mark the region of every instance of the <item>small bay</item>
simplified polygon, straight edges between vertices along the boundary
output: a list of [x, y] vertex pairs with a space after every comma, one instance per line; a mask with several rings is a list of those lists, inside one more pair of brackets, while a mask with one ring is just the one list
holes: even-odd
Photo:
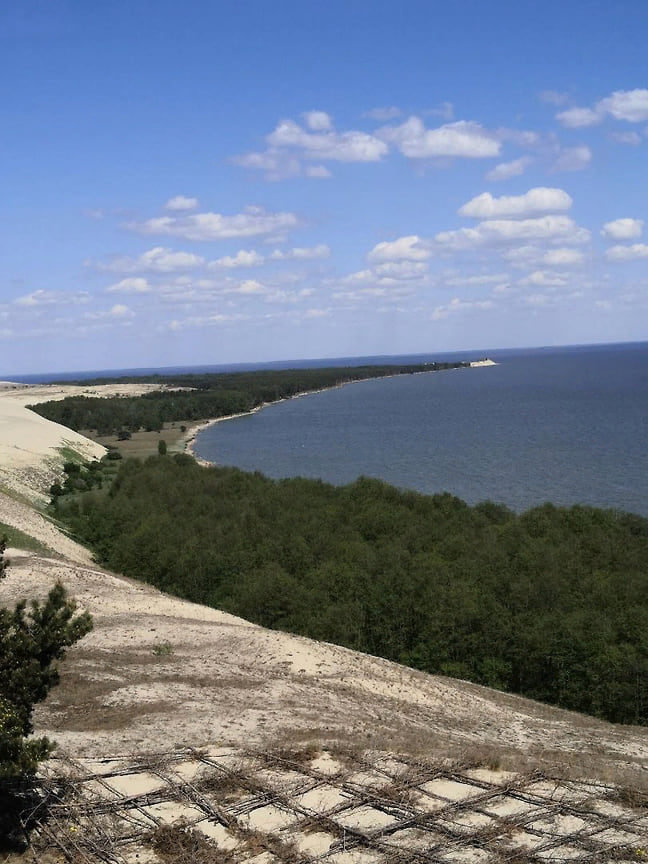
[[336, 484], [350, 483], [360, 475], [378, 477], [398, 487], [429, 493], [448, 491], [471, 503], [490, 499], [520, 510], [548, 501], [561, 505], [580, 503], [648, 514], [648, 343], [488, 352], [498, 365], [365, 381], [271, 405], [252, 415], [217, 423], [199, 434], [195, 450], [198, 457], [215, 463], [260, 471], [272, 477], [308, 476]]

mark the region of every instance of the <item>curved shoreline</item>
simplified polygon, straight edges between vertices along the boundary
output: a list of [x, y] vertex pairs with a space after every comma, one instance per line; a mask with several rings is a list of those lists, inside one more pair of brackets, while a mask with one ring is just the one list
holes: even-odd
[[[183, 444], [182, 451], [193, 458], [200, 465], [206, 467], [217, 465], [218, 463], [202, 459], [195, 453], [195, 446], [199, 434], [217, 423], [253, 415], [267, 407], [307, 396], [328, 392], [353, 384], [390, 378], [402, 377], [403, 373], [395, 373], [395, 374], [356, 379], [342, 382], [333, 386], [301, 392], [289, 397], [269, 402], [265, 402], [248, 411], [200, 421], [188, 427], [182, 439]], [[433, 369], [416, 372], [405, 373], [414, 375], [431, 374], [442, 371], [454, 371], [458, 368], [480, 368], [499, 365], [488, 357], [475, 361], [469, 361], [466, 366], [459, 366], [446, 369]]]

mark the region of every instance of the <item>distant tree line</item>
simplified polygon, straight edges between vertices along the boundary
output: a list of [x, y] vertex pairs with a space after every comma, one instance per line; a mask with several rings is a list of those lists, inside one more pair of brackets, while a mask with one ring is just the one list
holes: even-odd
[[[160, 431], [164, 423], [182, 421], [197, 421], [247, 412], [262, 405], [304, 393], [337, 386], [353, 381], [395, 375], [435, 371], [468, 366], [465, 362], [382, 366], [336, 367], [317, 369], [267, 370], [249, 372], [196, 375], [156, 376], [134, 379], [117, 379], [123, 383], [149, 382], [165, 384], [166, 389], [152, 392], [137, 397], [119, 396], [107, 398], [76, 396], [29, 406], [33, 410], [43, 416], [77, 431], [95, 430], [102, 435], [141, 431]], [[92, 382], [78, 382], [90, 386]], [[94, 383], [107, 383], [108, 379]]]
[[648, 519], [626, 513], [580, 506], [560, 509], [548, 503], [519, 515], [490, 501], [472, 507], [448, 494], [429, 496], [398, 490], [378, 480], [363, 478], [343, 488], [301, 478], [278, 481], [228, 468], [202, 468], [182, 454], [123, 461], [111, 488], [56, 496], [57, 513], [75, 534], [93, 547], [102, 564], [181, 597], [226, 610], [263, 625], [332, 642], [432, 672], [462, 678], [618, 722], [648, 724]]

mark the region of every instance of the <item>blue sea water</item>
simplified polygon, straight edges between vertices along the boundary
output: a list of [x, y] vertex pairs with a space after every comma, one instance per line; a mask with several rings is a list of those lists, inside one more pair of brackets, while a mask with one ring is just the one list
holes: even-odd
[[252, 415], [219, 423], [199, 433], [195, 453], [204, 460], [262, 472], [273, 477], [310, 476], [341, 485], [363, 475], [378, 477], [398, 487], [429, 493], [448, 491], [471, 503], [491, 499], [519, 511], [548, 500], [563, 506], [578, 503], [620, 509], [648, 515], [648, 343], [488, 352], [498, 365], [366, 381], [272, 405]]

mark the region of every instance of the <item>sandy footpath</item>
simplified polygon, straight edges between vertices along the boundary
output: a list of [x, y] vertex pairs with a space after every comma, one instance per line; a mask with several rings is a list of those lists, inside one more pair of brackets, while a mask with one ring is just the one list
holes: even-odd
[[7, 492], [0, 492], [0, 519], [41, 540], [53, 554], [33, 555], [10, 549], [8, 577], [0, 584], [0, 604], [11, 604], [21, 597], [43, 596], [58, 579], [94, 618], [95, 630], [71, 650], [63, 666], [61, 683], [35, 714], [37, 733], [50, 735], [70, 754], [97, 757], [184, 745], [218, 744], [239, 747], [267, 743], [342, 742], [406, 753], [443, 754], [472, 753], [493, 754], [510, 765], [543, 764], [590, 776], [648, 785], [648, 737], [644, 728], [619, 727], [460, 681], [431, 676], [342, 648], [262, 628], [228, 614], [163, 595], [151, 587], [119, 577], [96, 566], [87, 551], [62, 534], [26, 501], [16, 499], [16, 488], [32, 500], [43, 494], [43, 477], [57, 468], [52, 463], [60, 446], [86, 447], [89, 453], [100, 455], [95, 444], [24, 409], [26, 403], [52, 397], [50, 389], [0, 390], [0, 483]]

